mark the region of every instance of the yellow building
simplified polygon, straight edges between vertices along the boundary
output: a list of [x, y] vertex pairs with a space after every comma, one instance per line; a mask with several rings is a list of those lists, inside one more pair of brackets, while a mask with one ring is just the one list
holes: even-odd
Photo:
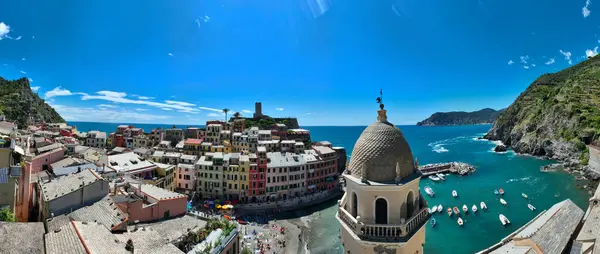
[[232, 151], [231, 146], [217, 145], [213, 146], [211, 146], [211, 152], [214, 153], [218, 152], [227, 153], [231, 153]]
[[377, 121], [366, 128], [356, 143], [353, 150], [348, 173], [342, 174], [346, 181], [346, 192], [340, 201], [336, 217], [341, 225], [340, 236], [345, 253], [355, 254], [386, 253], [405, 254], [423, 253], [423, 246], [425, 242], [425, 225], [430, 217], [426, 204], [419, 191], [419, 183], [421, 176], [415, 166], [411, 150], [401, 131], [387, 120], [386, 111], [382, 109], [378, 111]]
[[245, 191], [248, 185], [248, 175], [250, 166], [249, 163], [249, 157], [246, 155], [240, 155], [236, 153], [224, 154], [223, 167], [223, 171], [225, 183], [226, 190], [225, 191], [225, 198], [230, 200], [234, 200], [239, 199], [245, 195]]

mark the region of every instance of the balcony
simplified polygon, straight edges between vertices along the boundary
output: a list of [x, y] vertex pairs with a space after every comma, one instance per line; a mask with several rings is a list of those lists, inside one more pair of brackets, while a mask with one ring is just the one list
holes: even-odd
[[423, 208], [417, 213], [403, 223], [401, 224], [366, 224], [359, 222], [347, 211], [341, 206], [338, 209], [338, 218], [356, 234], [361, 239], [366, 241], [383, 242], [404, 242], [409, 240], [417, 230], [425, 224], [429, 220], [430, 215], [426, 207]]

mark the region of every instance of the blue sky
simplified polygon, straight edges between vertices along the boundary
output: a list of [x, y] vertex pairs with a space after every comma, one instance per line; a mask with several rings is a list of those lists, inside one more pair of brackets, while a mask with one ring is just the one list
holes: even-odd
[[124, 1], [120, 0], [84, 1], [0, 0], [0, 76], [10, 79], [30, 77], [32, 87], [68, 120], [114, 122], [201, 124], [210, 119], [223, 118], [217, 110], [225, 108], [251, 115], [255, 101], [262, 101], [264, 113], [274, 116], [297, 116], [301, 125], [367, 125], [375, 120], [377, 107], [375, 100], [381, 87], [390, 122], [398, 124], [413, 124], [438, 111], [470, 111], [488, 107], [499, 109], [506, 107], [539, 75], [560, 70], [597, 53], [600, 39], [600, 4], [584, 0], [380, 0], [376, 1], [340, 0], [295, 0], [291, 1], [265, 0]]

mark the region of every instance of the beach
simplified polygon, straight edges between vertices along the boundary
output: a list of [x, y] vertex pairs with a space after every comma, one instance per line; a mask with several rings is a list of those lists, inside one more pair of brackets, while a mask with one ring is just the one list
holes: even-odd
[[304, 246], [301, 244], [302, 230], [299, 226], [287, 220], [274, 220], [269, 222], [269, 224], [257, 224], [253, 223], [245, 225], [240, 225], [240, 237], [242, 248], [248, 248], [254, 253], [264, 253], [268, 254], [275, 253], [306, 253]]

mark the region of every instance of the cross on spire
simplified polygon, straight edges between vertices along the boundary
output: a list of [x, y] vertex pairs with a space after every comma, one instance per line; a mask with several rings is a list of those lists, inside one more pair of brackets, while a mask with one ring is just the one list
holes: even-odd
[[378, 103], [381, 110], [385, 109], [384, 108], [384, 104], [382, 102], [382, 89], [380, 89], [380, 96], [376, 98], [376, 102]]

